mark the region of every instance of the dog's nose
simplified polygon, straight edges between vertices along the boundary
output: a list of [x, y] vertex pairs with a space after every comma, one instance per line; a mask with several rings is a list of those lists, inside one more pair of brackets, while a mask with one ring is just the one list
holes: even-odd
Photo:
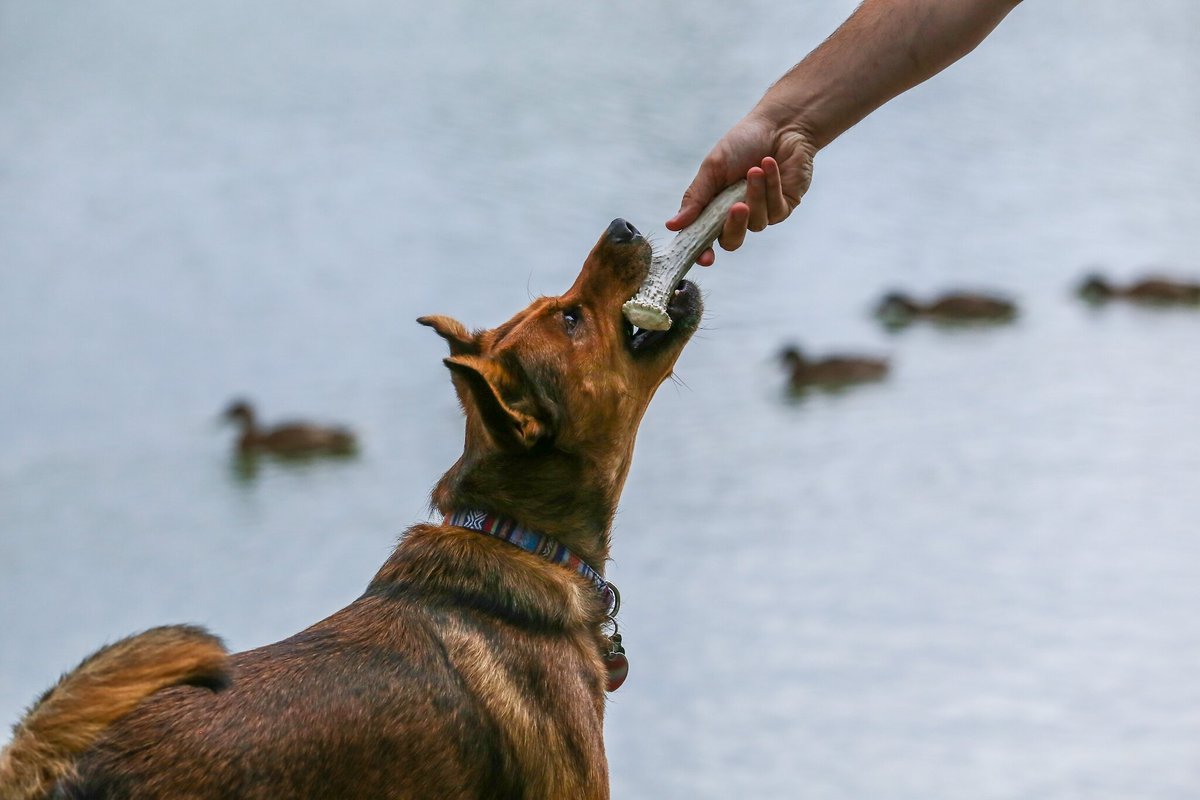
[[612, 221], [606, 232], [608, 239], [613, 242], [619, 244], [628, 243], [641, 236], [640, 232], [630, 223], [623, 219], [619, 218]]

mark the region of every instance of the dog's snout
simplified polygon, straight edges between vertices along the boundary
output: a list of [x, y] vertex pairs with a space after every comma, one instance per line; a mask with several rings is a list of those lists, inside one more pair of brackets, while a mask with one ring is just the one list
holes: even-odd
[[630, 223], [623, 219], [619, 218], [612, 221], [606, 232], [609, 240], [619, 244], [628, 243], [633, 241], [641, 236], [640, 232]]

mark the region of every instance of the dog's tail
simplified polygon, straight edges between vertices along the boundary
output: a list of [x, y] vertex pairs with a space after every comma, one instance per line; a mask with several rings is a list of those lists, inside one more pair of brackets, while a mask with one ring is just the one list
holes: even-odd
[[0, 800], [23, 800], [45, 796], [57, 781], [72, 774], [76, 757], [91, 746], [108, 726], [133, 711], [146, 697], [166, 687], [187, 684], [219, 688], [227, 682], [227, 651], [221, 640], [196, 626], [161, 626], [121, 640], [94, 652], [40, 697], [15, 727], [10, 744], [0, 753]]

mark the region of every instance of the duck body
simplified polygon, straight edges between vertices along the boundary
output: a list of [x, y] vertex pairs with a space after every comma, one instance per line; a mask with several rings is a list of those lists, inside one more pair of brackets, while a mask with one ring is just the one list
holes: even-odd
[[884, 379], [888, 375], [889, 365], [886, 359], [871, 358], [841, 355], [830, 356], [822, 359], [809, 359], [798, 347], [790, 346], [781, 351], [780, 359], [788, 373], [788, 387], [793, 391], [801, 391], [812, 387], [836, 388], [858, 383], [872, 382]]
[[1123, 287], [1113, 285], [1100, 275], [1094, 274], [1085, 278], [1078, 290], [1078, 294], [1084, 299], [1090, 302], [1099, 303], [1114, 299], [1123, 299], [1138, 303], [1154, 305], [1200, 305], [1200, 284], [1182, 281], [1162, 276], [1149, 276]]
[[875, 314], [884, 324], [895, 327], [906, 325], [916, 320], [926, 320], [947, 324], [998, 323], [1010, 321], [1017, 313], [1016, 305], [1008, 299], [978, 293], [958, 292], [945, 294], [928, 303], [921, 303], [901, 293], [894, 292], [885, 296], [877, 306]]
[[283, 457], [298, 458], [323, 455], [350, 455], [357, 451], [357, 439], [351, 431], [343, 427], [321, 426], [303, 422], [287, 422], [267, 428], [260, 428], [253, 408], [247, 401], [236, 401], [227, 408], [223, 416], [240, 425], [241, 429], [236, 445], [239, 455], [268, 454]]

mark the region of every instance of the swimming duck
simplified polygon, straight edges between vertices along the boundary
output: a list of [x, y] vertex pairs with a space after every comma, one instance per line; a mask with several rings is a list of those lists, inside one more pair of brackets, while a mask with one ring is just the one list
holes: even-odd
[[1088, 302], [1099, 303], [1114, 299], [1125, 299], [1140, 303], [1166, 305], [1200, 305], [1200, 284], [1183, 282], [1160, 276], [1150, 276], [1124, 287], [1113, 286], [1101, 275], [1094, 273], [1087, 276], [1077, 290], [1079, 295]]
[[875, 315], [886, 325], [893, 327], [904, 326], [917, 319], [925, 319], [941, 323], [995, 323], [1006, 322], [1014, 318], [1017, 310], [1015, 304], [1007, 299], [975, 293], [948, 293], [929, 303], [919, 303], [901, 292], [893, 292], [886, 295], [876, 308]]
[[255, 411], [249, 402], [235, 399], [224, 411], [223, 418], [240, 424], [241, 432], [236, 445], [238, 453], [242, 455], [252, 455], [262, 453], [285, 457], [297, 457], [323, 455], [349, 455], [356, 451], [357, 443], [353, 433], [344, 428], [319, 426], [307, 423], [293, 422], [283, 424], [264, 430], [258, 427]]
[[887, 360], [839, 355], [811, 361], [798, 347], [791, 345], [782, 350], [779, 357], [788, 372], [788, 386], [793, 391], [800, 391], [812, 387], [835, 388], [851, 384], [881, 380], [887, 375], [889, 366]]

